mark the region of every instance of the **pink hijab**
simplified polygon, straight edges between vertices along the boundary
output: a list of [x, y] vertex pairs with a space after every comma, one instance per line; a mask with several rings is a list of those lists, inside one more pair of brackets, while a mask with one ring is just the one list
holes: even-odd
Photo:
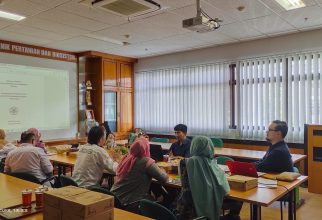
[[34, 134], [35, 138], [35, 141], [34, 146], [41, 148], [43, 148], [46, 153], [44, 146], [45, 148], [44, 142], [43, 144], [40, 140], [41, 136], [41, 134], [38, 129], [34, 128], [29, 128], [27, 131], [33, 134]]
[[131, 145], [130, 150], [130, 154], [123, 158], [118, 166], [117, 170], [116, 171], [116, 182], [118, 182], [122, 180], [129, 174], [133, 167], [137, 158], [145, 157], [149, 158], [146, 164], [146, 169], [154, 163], [154, 160], [150, 158], [150, 146], [148, 140], [144, 138], [139, 138]]

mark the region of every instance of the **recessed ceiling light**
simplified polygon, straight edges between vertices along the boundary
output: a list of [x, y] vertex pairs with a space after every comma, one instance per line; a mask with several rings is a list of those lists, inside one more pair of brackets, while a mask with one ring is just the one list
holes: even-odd
[[274, 0], [278, 3], [284, 8], [287, 10], [290, 10], [304, 7], [306, 6], [305, 3], [301, 0]]
[[0, 10], [0, 18], [3, 18], [12, 20], [19, 21], [25, 19], [26, 17], [12, 13], [7, 12]]

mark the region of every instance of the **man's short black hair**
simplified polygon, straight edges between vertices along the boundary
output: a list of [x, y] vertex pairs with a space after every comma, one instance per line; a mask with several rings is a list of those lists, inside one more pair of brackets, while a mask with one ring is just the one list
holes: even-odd
[[36, 136], [32, 133], [27, 131], [25, 131], [21, 133], [20, 143], [28, 143], [32, 141], [35, 137]]
[[183, 124], [178, 124], [174, 127], [174, 131], [180, 131], [186, 134], [187, 132], [187, 126]]
[[99, 126], [95, 126], [91, 128], [88, 134], [88, 143], [90, 144], [94, 144], [98, 145], [99, 142], [102, 137], [104, 137], [105, 131], [105, 129], [103, 127]]
[[287, 136], [288, 130], [288, 126], [286, 122], [285, 121], [275, 120], [271, 123], [277, 124], [276, 125], [275, 130], [276, 128], [276, 130], [281, 132], [283, 138], [285, 138], [286, 134]]

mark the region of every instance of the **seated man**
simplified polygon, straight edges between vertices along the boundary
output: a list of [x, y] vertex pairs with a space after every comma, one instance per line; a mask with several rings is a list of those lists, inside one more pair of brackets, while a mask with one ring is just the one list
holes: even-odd
[[191, 140], [187, 138], [187, 126], [183, 124], [179, 124], [174, 127], [175, 135], [177, 139], [177, 141], [171, 145], [170, 149], [169, 150], [169, 155], [172, 156], [176, 156], [189, 157], [190, 155], [190, 150]]
[[33, 134], [29, 132], [23, 132], [21, 135], [20, 145], [15, 149], [9, 152], [6, 158], [4, 171], [7, 173], [18, 172], [23, 172], [31, 174], [37, 178], [41, 182], [51, 176], [53, 171], [53, 167], [49, 160], [49, 159], [45, 152], [40, 148], [33, 146], [35, 138]]
[[287, 135], [288, 129], [287, 123], [283, 121], [275, 120], [269, 126], [266, 137], [267, 141], [270, 142], [270, 146], [268, 150], [262, 159], [256, 162], [255, 161], [257, 171], [264, 172], [279, 173], [287, 171], [289, 172], [293, 172], [293, 164], [291, 156], [287, 145], [284, 141], [285, 136]]
[[79, 147], [78, 154], [72, 177], [75, 181], [80, 187], [88, 187], [96, 185], [99, 185], [104, 171], [106, 170], [110, 173], [114, 174], [118, 165], [107, 152], [102, 146], [105, 142], [106, 136], [105, 129], [100, 126], [95, 126], [90, 129], [88, 136], [87, 144]]

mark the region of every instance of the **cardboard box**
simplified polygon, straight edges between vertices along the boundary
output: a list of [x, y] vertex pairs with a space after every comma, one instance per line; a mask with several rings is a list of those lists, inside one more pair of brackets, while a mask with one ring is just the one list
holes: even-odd
[[244, 176], [238, 175], [231, 175], [233, 176], [228, 176], [227, 179], [229, 183], [231, 189], [242, 191], [246, 191], [252, 189], [252, 188], [256, 188], [258, 183], [258, 179], [257, 178]]
[[44, 193], [44, 219], [47, 220], [58, 219], [56, 220], [79, 219], [89, 220], [104, 219], [106, 220], [114, 218], [114, 197], [106, 194], [90, 191], [86, 189], [70, 186], [61, 188], [49, 191]]
[[113, 208], [109, 210], [90, 217], [84, 218], [80, 218], [79, 215], [71, 214], [73, 213], [63, 213], [62, 216], [61, 220], [78, 220], [82, 219], [87, 220], [113, 220], [114, 218], [114, 210]]

